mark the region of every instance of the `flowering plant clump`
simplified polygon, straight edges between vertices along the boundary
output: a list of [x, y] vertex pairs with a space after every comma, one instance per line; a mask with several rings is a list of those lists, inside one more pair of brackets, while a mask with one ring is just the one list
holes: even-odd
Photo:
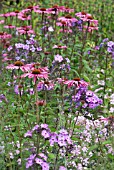
[[107, 169], [114, 170], [114, 137], [113, 133], [114, 127], [114, 48], [113, 25], [114, 15], [112, 15], [113, 7], [113, 0], [109, 0], [108, 3], [104, 0], [102, 4], [102, 0], [95, 2], [91, 0], [85, 2], [75, 1], [59, 1], [55, 4], [54, 0], [50, 2], [46, 0], [41, 2], [35, 0], [31, 1], [14, 1], [0, 1], [0, 79], [1, 84], [0, 91], [0, 123], [1, 127], [0, 134], [0, 153], [1, 157], [0, 164], [0, 170], [14, 170], [16, 169], [27, 170], [102, 170]]

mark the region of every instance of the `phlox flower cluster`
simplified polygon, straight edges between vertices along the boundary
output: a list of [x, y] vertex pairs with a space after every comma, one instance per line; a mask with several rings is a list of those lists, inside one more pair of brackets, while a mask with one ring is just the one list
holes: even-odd
[[77, 92], [76, 95], [72, 96], [72, 100], [76, 103], [76, 107], [81, 105], [82, 103], [82, 108], [88, 108], [93, 109], [102, 104], [102, 100], [98, 98], [98, 96], [93, 92], [89, 90], [86, 89], [88, 88], [85, 88], [81, 87], [83, 88], [80, 87]]

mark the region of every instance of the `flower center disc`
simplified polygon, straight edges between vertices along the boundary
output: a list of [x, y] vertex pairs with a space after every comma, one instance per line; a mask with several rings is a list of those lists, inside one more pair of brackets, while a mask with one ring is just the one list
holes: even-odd
[[32, 74], [40, 74], [42, 72], [38, 69], [34, 69], [32, 72]]
[[13, 64], [16, 66], [23, 66], [24, 64], [24, 63], [20, 61], [17, 61]]
[[80, 81], [80, 78], [75, 78], [72, 80], [76, 81]]

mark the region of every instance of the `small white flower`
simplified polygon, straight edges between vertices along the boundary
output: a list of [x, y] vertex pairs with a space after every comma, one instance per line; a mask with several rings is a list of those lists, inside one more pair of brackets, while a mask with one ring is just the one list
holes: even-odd
[[51, 25], [48, 29], [49, 32], [53, 32], [54, 30], [52, 26]]
[[105, 85], [105, 81], [103, 80], [98, 80], [98, 85], [100, 85], [104, 86]]

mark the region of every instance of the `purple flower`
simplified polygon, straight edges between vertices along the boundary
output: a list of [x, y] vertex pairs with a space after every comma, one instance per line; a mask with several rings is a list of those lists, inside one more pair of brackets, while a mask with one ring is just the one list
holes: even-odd
[[47, 160], [47, 156], [43, 153], [39, 153], [38, 155], [46, 161]]
[[33, 130], [32, 132], [32, 130], [28, 130], [24, 135], [24, 137], [32, 137]]
[[50, 132], [45, 130], [42, 130], [41, 134], [45, 139], [50, 137]]
[[39, 158], [37, 158], [36, 157], [35, 162], [40, 165], [43, 163], [43, 160]]
[[114, 42], [113, 41], [109, 41], [107, 44], [108, 47], [112, 47], [114, 44]]
[[49, 129], [47, 124], [41, 124], [41, 128], [45, 129]]
[[55, 62], [59, 62], [59, 63], [63, 61], [63, 57], [60, 55], [58, 54], [54, 56], [54, 60]]
[[50, 146], [53, 146], [55, 142], [56, 144], [58, 140], [57, 141], [57, 136], [59, 136], [55, 133], [51, 133], [51, 136], [49, 140], [50, 144]]
[[22, 95], [23, 94], [23, 90], [21, 85], [15, 85], [14, 90], [14, 91], [18, 96], [18, 94]]
[[34, 159], [35, 161], [36, 154], [32, 154], [32, 156], [31, 154], [29, 158], [27, 158], [26, 167], [28, 169], [30, 167], [34, 164]]
[[49, 164], [47, 162], [43, 162], [41, 166], [42, 166], [42, 170], [49, 170]]
[[67, 170], [64, 166], [60, 166], [59, 170]]
[[42, 81], [38, 83], [37, 88], [38, 91], [45, 90], [52, 90], [54, 88], [54, 84], [50, 81]]
[[39, 125], [35, 125], [32, 130], [33, 131], [38, 130], [39, 129]]

